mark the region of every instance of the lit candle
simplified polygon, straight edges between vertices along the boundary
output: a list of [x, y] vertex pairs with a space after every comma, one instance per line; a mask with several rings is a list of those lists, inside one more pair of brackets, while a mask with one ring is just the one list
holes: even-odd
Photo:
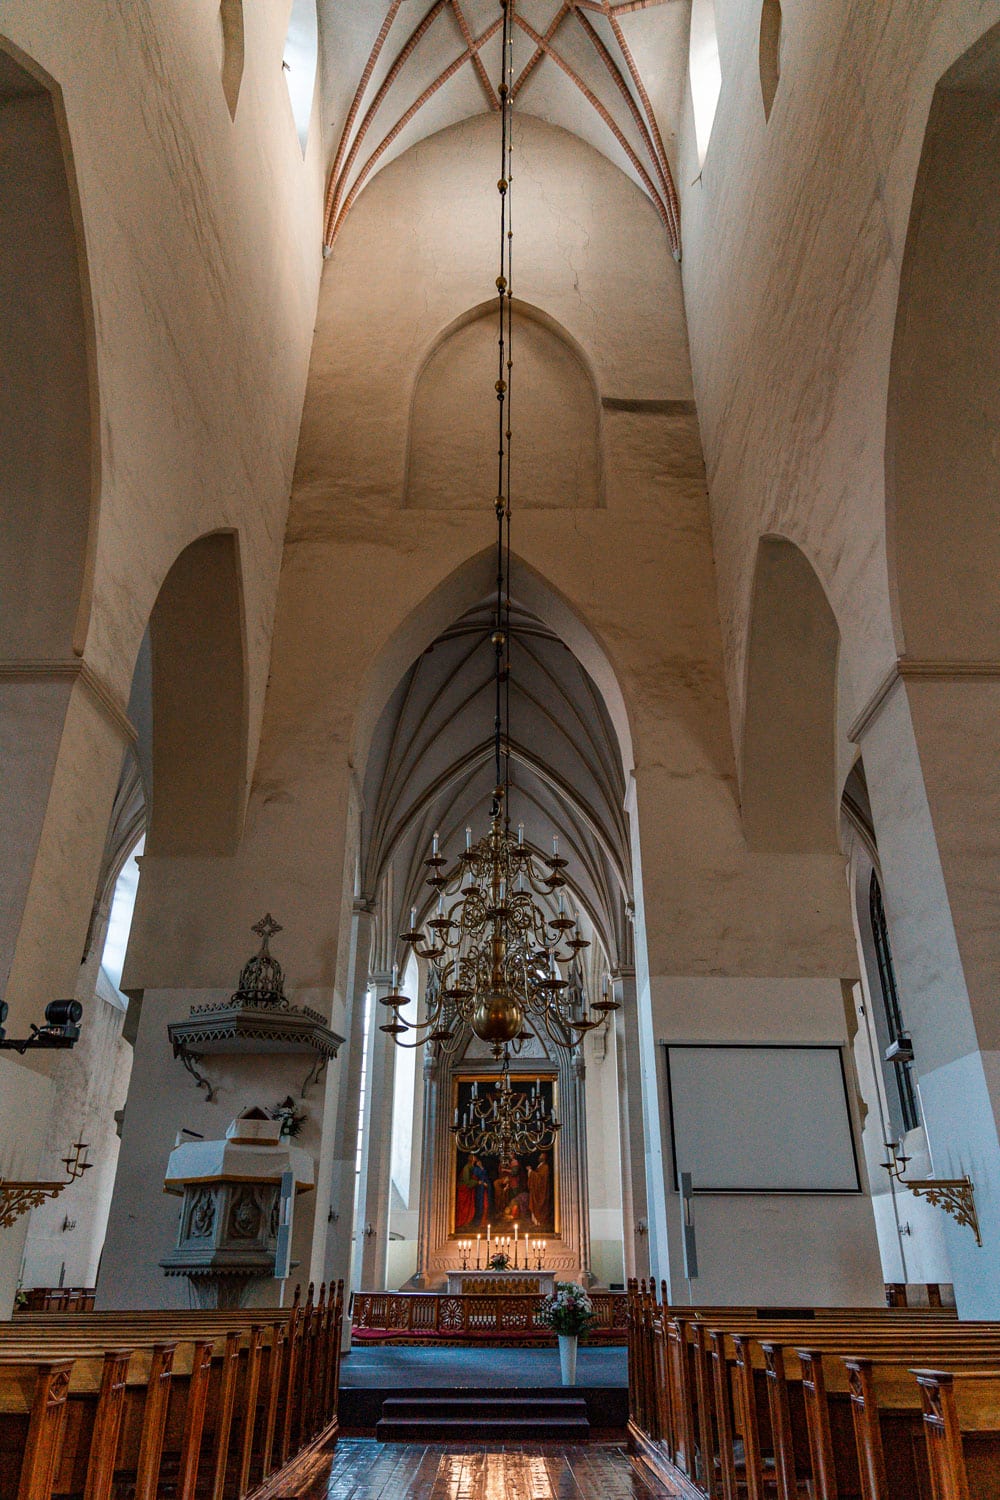
[[476, 1241], [476, 1270], [480, 1269], [481, 1234], [477, 1232]]

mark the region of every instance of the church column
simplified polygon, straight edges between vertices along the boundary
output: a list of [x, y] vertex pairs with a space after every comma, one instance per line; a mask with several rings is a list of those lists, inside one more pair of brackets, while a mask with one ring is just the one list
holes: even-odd
[[428, 1267], [434, 1243], [433, 1220], [435, 1189], [434, 1175], [435, 1155], [435, 1128], [438, 1115], [442, 1061], [434, 1043], [424, 1047], [423, 1068], [423, 1080], [421, 1170], [417, 1265], [414, 1287], [421, 1290], [429, 1289]]
[[591, 1285], [595, 1279], [591, 1270], [589, 1189], [588, 1176], [588, 1150], [585, 1095], [586, 1079], [586, 1065], [581, 1046], [574, 1051], [571, 1061], [571, 1073], [574, 1096], [574, 1111], [576, 1122], [576, 1155], [577, 1209], [579, 1225], [579, 1255], [582, 1279], [585, 1286]]
[[943, 1215], [944, 1236], [961, 1316], [985, 1318], [1000, 1316], [1000, 1038], [996, 1022], [995, 987], [983, 959], [984, 940], [995, 941], [995, 922], [984, 924], [996, 883], [989, 877], [990, 845], [995, 841], [996, 769], [968, 747], [993, 744], [995, 723], [972, 712], [981, 684], [904, 678], [878, 697], [853, 732], [862, 748], [880, 857], [886, 913], [905, 1024], [912, 1038], [920, 1104], [935, 1177], [973, 1179], [982, 1248], [968, 1228]]
[[[49, 1001], [74, 997], [124, 746], [134, 737], [123, 709], [78, 660], [71, 662], [20, 662], [0, 664], [0, 827], [6, 833], [0, 877], [0, 995], [11, 1007], [5, 1026], [9, 1037], [28, 1036], [31, 1023], [41, 1025]], [[58, 1054], [34, 1052], [22, 1058], [9, 1050], [0, 1055], [0, 1175], [21, 1178], [37, 1177], [55, 1096], [54, 1071]], [[29, 1218], [25, 1214], [0, 1237], [0, 1318], [10, 1315]]]
[[356, 1170], [361, 1076], [364, 1053], [364, 1024], [369, 975], [373, 917], [370, 904], [356, 902], [353, 911], [349, 1006], [346, 1020], [347, 1040], [339, 1055], [342, 1072], [337, 1100], [333, 1152], [330, 1168], [330, 1222], [325, 1255], [325, 1278], [330, 1285], [341, 1279], [350, 1287], [352, 1252], [356, 1230], [355, 1215]]
[[386, 1016], [386, 1009], [378, 1003], [392, 988], [392, 974], [382, 971], [372, 975], [373, 992], [368, 1055], [366, 1112], [361, 1168], [362, 1192], [359, 1198], [357, 1232], [362, 1238], [359, 1287], [363, 1290], [383, 1290], [386, 1281], [391, 1177], [391, 1155], [396, 1046], [393, 1038], [379, 1029]]
[[626, 1279], [649, 1277], [648, 1221], [643, 1122], [639, 1065], [639, 1028], [634, 968], [623, 968], [612, 979], [613, 997], [621, 1007], [615, 1014], [615, 1041], [619, 1113], [619, 1135], [624, 1236], [624, 1270]]

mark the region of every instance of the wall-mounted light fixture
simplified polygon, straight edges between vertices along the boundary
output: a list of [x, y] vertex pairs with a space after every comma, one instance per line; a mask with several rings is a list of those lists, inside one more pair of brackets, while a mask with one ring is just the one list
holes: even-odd
[[45, 1015], [46, 1024], [41, 1028], [31, 1023], [31, 1033], [27, 1038], [15, 1039], [6, 1037], [5, 1024], [9, 1010], [8, 1002], [0, 1002], [0, 1049], [14, 1050], [23, 1055], [28, 1049], [64, 1049], [73, 1047], [79, 1038], [83, 1008], [80, 1002], [74, 999], [52, 1001], [46, 1006]]
[[974, 1197], [974, 1185], [967, 1174], [960, 1178], [906, 1179], [904, 1173], [911, 1158], [902, 1153], [900, 1142], [887, 1141], [888, 1159], [881, 1164], [891, 1178], [914, 1193], [916, 1197], [924, 1197], [933, 1206], [940, 1207], [960, 1224], [972, 1229], [978, 1246], [983, 1246]]

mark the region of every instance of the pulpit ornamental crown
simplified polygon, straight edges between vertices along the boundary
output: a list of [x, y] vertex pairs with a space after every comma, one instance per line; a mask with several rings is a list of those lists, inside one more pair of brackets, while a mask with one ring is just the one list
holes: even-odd
[[303, 1053], [313, 1058], [300, 1090], [304, 1098], [309, 1087], [317, 1082], [330, 1057], [335, 1057], [343, 1038], [330, 1029], [327, 1017], [310, 1007], [293, 1005], [285, 995], [283, 968], [268, 947], [272, 937], [283, 930], [269, 912], [250, 929], [261, 938], [259, 950], [241, 967], [237, 989], [228, 1000], [192, 1005], [189, 1020], [169, 1022], [167, 1030], [175, 1054], [210, 1101], [216, 1097], [215, 1085], [199, 1068], [203, 1057], [225, 1054]]
[[270, 953], [269, 940], [284, 928], [268, 913], [250, 929], [261, 937], [260, 950], [246, 962], [241, 971], [237, 989], [233, 996], [233, 1002], [245, 1005], [262, 1005], [287, 1007], [289, 1003], [284, 993], [284, 975], [280, 962]]

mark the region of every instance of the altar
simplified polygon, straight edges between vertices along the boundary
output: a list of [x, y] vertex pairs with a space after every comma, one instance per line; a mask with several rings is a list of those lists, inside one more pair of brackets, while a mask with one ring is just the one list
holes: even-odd
[[469, 1269], [465, 1270], [449, 1270], [447, 1274], [447, 1292], [452, 1295], [554, 1295], [556, 1275], [555, 1270], [543, 1269], [511, 1269], [506, 1271]]

